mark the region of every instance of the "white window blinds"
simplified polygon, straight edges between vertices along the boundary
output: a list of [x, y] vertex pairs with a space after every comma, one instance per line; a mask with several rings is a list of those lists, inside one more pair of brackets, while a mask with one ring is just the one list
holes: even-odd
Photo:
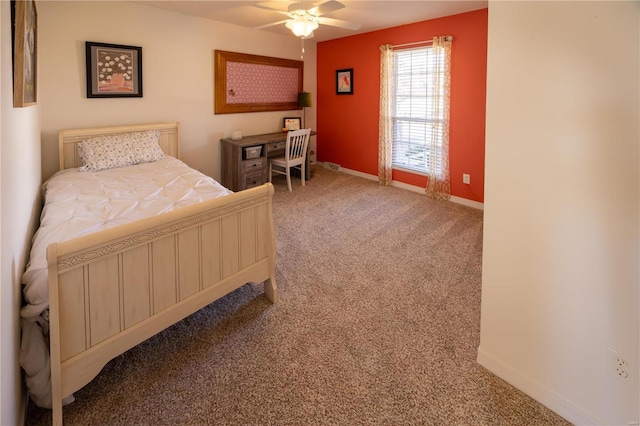
[[[431, 155], [431, 139], [436, 138], [436, 149], [442, 149], [442, 133], [443, 119], [442, 115], [444, 99], [442, 95], [443, 90], [436, 90], [432, 82], [436, 64], [436, 54], [431, 47], [415, 48], [395, 51], [395, 90], [393, 124], [393, 166], [428, 173], [432, 158], [440, 158], [440, 155]], [[441, 165], [436, 163], [436, 172], [440, 173]], [[444, 85], [444, 78], [437, 84]], [[438, 110], [440, 114], [436, 116]]]

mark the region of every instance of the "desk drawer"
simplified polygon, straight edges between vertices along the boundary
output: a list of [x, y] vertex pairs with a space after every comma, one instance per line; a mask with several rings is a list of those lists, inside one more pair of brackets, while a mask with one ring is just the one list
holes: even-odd
[[242, 164], [243, 171], [248, 174], [251, 173], [261, 171], [265, 168], [266, 164], [266, 157], [260, 157], [252, 159], [243, 161]]
[[270, 153], [276, 151], [284, 151], [286, 145], [286, 141], [282, 140], [284, 141], [271, 142], [267, 144], [267, 152]]
[[245, 180], [245, 189], [247, 189], [261, 185], [265, 183], [266, 181], [265, 177], [266, 178], [265, 174], [261, 171], [256, 173], [247, 174]]

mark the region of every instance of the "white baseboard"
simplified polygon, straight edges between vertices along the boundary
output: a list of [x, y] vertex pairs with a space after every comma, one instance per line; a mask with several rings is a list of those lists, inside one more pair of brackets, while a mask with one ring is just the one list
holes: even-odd
[[450, 201], [456, 203], [481, 210], [484, 210], [484, 204], [476, 201], [463, 198], [451, 195], [453, 196], [450, 197]]
[[353, 175], [369, 180], [377, 182], [378, 181], [378, 177], [370, 174], [342, 167], [341, 167], [340, 171], [341, 171], [348, 174]]
[[598, 418], [588, 413], [576, 405], [556, 394], [556, 393], [532, 379], [523, 375], [515, 369], [496, 358], [488, 354], [479, 347], [477, 359], [478, 363], [508, 383], [530, 396], [573, 424], [578, 425], [605, 425], [606, 423]]
[[[484, 208], [483, 203], [455, 196], [451, 196], [450, 201], [459, 204], [478, 209], [483, 210]], [[378, 176], [373, 175], [341, 167], [340, 166], [340, 171], [348, 174], [357, 176], [366, 179], [374, 181], [378, 181]], [[404, 189], [417, 193], [424, 194], [425, 192], [424, 188], [419, 187], [401, 182], [393, 181], [392, 186], [398, 187]], [[321, 162], [316, 162], [320, 167], [324, 164]]]

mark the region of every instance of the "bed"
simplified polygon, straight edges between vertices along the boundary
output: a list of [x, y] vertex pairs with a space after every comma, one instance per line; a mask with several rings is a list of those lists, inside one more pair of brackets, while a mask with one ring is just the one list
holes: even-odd
[[[23, 309], [23, 331], [21, 358], [38, 359], [38, 372], [32, 367], [24, 368], [28, 379], [37, 373], [41, 382], [50, 379], [50, 398], [54, 424], [62, 424], [62, 402], [94, 378], [108, 361], [221, 297], [248, 283], [264, 283], [264, 295], [273, 304], [277, 298], [275, 279], [275, 242], [272, 209], [273, 188], [270, 183], [235, 194], [193, 169], [179, 170], [177, 177], [165, 178], [145, 169], [140, 173], [143, 179], [156, 174], [161, 181], [161, 189], [144, 193], [143, 200], [130, 203], [137, 205], [154, 202], [154, 193], [178, 192], [178, 201], [170, 201], [154, 215], [129, 221], [124, 213], [130, 209], [128, 204], [121, 205], [112, 226], [71, 239], [57, 238], [46, 246], [46, 276], [48, 296], [44, 303], [27, 304]], [[83, 155], [81, 143], [150, 132], [158, 136], [157, 143], [167, 158], [152, 162], [154, 167], [179, 168], [179, 123], [162, 123], [143, 125], [65, 130], [59, 132], [60, 165], [62, 181], [52, 179], [45, 184], [47, 191], [71, 185], [63, 179], [82, 177]], [[39, 332], [49, 327], [50, 375], [34, 348], [43, 345], [29, 341], [29, 335]], [[63, 205], [71, 207], [85, 199], [85, 210], [91, 210], [102, 202], [87, 197], [87, 190], [81, 189], [76, 196], [62, 197]], [[41, 226], [35, 237], [29, 266], [25, 275], [30, 278], [37, 274], [30, 270], [38, 255], [34, 251], [44, 242], [38, 241], [48, 222], [45, 203]], [[182, 190], [177, 185], [191, 176], [197, 181], [193, 190]], [[209, 189], [203, 185], [218, 185], [224, 193], [207, 200]], [[145, 163], [114, 170], [120, 175], [137, 168], [153, 167]], [[197, 202], [183, 202], [184, 193], [199, 192]], [[88, 173], [86, 179], [101, 179], [103, 171]], [[135, 190], [146, 190], [145, 184], [134, 181]], [[79, 215], [77, 211], [66, 212], [62, 214]]]

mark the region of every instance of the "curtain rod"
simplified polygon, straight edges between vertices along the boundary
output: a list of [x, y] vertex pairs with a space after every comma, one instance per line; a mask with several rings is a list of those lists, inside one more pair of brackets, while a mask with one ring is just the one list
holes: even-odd
[[[393, 48], [404, 47], [417, 45], [432, 44], [434, 40], [430, 39], [432, 40], [427, 40], [409, 43], [400, 44], [396, 45], [392, 45]], [[453, 40], [453, 36], [447, 36], [445, 37], [447, 41], [451, 41]]]

